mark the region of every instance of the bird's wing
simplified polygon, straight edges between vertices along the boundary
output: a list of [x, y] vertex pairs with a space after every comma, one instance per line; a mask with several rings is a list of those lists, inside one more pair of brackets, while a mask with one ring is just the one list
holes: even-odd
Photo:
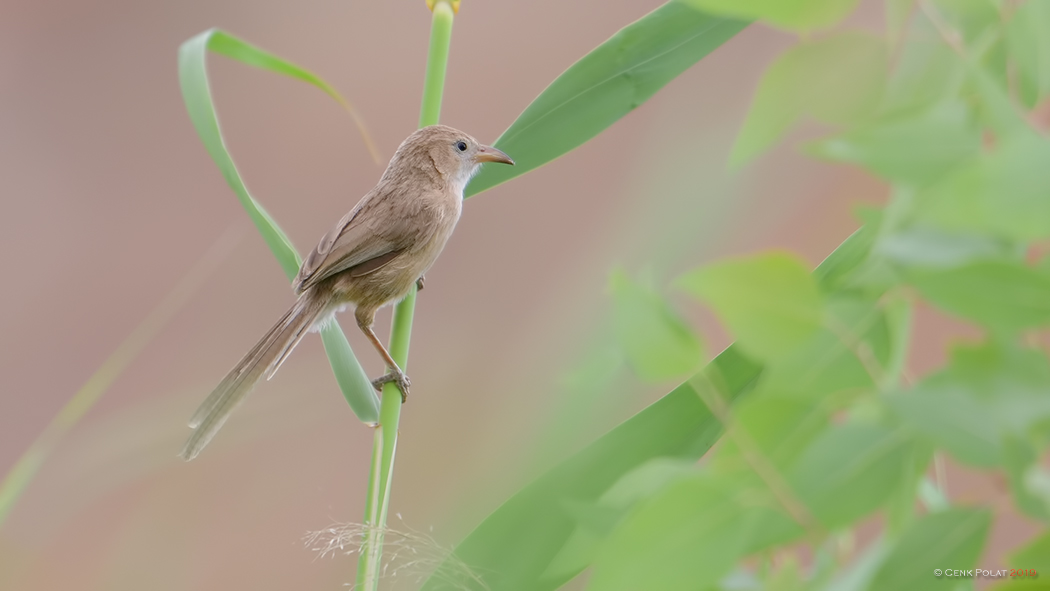
[[305, 259], [293, 284], [296, 293], [300, 293], [319, 282], [335, 274], [353, 267], [359, 267], [356, 274], [363, 274], [374, 271], [389, 262], [400, 252], [411, 245], [417, 230], [413, 233], [412, 216], [401, 215], [391, 206], [396, 200], [387, 195], [372, 195], [367, 197], [333, 227]]

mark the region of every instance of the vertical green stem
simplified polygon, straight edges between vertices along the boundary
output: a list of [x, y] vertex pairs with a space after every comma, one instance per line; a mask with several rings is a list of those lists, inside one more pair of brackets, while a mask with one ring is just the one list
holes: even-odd
[[[375, 430], [373, 455], [365, 514], [366, 536], [363, 542], [358, 568], [357, 586], [366, 591], [377, 591], [381, 567], [383, 534], [386, 524], [402, 400], [400, 391], [394, 383], [386, 383], [382, 393], [379, 424]], [[454, 13], [449, 0], [437, 0], [434, 5], [431, 36], [419, 127], [435, 124], [439, 121]], [[408, 356], [416, 295], [414, 286], [409, 295], [396, 306], [393, 316], [389, 349], [392, 357], [403, 370], [407, 371]]]

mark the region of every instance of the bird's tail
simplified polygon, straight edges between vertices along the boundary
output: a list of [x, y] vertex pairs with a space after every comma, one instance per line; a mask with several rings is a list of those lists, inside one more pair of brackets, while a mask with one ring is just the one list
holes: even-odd
[[187, 461], [196, 457], [215, 435], [236, 407], [264, 375], [268, 380], [276, 371], [321, 315], [329, 310], [327, 303], [313, 293], [307, 292], [290, 308], [276, 324], [236, 365], [223, 379], [194, 414], [188, 425], [195, 429], [179, 455]]

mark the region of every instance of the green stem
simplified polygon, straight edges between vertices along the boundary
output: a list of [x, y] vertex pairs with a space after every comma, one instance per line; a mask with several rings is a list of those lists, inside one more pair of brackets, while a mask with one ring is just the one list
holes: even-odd
[[[386, 524], [402, 400], [400, 391], [394, 383], [386, 383], [382, 393], [379, 425], [375, 428], [374, 447], [365, 515], [366, 534], [359, 561], [357, 579], [358, 587], [366, 591], [377, 591], [381, 566], [383, 535]], [[436, 124], [439, 120], [450, 44], [454, 12], [448, 0], [439, 0], [434, 4], [431, 37], [420, 118], [420, 127]], [[401, 369], [407, 371], [408, 356], [416, 295], [414, 286], [409, 295], [396, 306], [393, 316], [389, 349], [391, 355]]]

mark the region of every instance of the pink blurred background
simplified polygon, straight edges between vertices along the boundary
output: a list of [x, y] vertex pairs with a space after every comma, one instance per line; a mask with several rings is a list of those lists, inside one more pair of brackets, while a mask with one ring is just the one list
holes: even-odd
[[[287, 282], [199, 142], [182, 105], [174, 64], [179, 43], [215, 25], [314, 71], [341, 90], [361, 112], [386, 160], [417, 122], [430, 17], [423, 2], [145, 1], [41, 2], [6, 0], [0, 28], [0, 242], [6, 287], [0, 297], [0, 472], [5, 474], [60, 408], [202, 258], [212, 261], [212, 271], [51, 455], [0, 531], [0, 589], [239, 589], [338, 588], [352, 580], [357, 557], [318, 558], [300, 542], [306, 532], [361, 518], [372, 432], [356, 420], [336, 388], [318, 338], [309, 337], [273, 381], [261, 385], [198, 460], [188, 464], [177, 459], [189, 415], [221, 376], [293, 300]], [[763, 67], [794, 38], [757, 25], [743, 32], [591, 143], [552, 164], [467, 201], [463, 221], [420, 295], [412, 344], [413, 397], [404, 410], [392, 505], [401, 516], [391, 525], [423, 531], [447, 547], [545, 466], [636, 411], [674, 384], [619, 383], [615, 396], [571, 399], [573, 371], [593, 355], [609, 311], [605, 277], [615, 265], [651, 273], [662, 285], [681, 270], [717, 257], [772, 247], [791, 247], [816, 264], [857, 227], [851, 208], [884, 199], [885, 188], [858, 170], [816, 163], [793, 149], [809, 128], [738, 174], [726, 171], [727, 156]], [[372, 162], [351, 121], [337, 104], [312, 87], [215, 57], [210, 65], [221, 121], [235, 159], [250, 188], [304, 252], [375, 183], [383, 167]], [[465, 0], [455, 25], [442, 121], [492, 142], [544, 87], [577, 58], [661, 2]], [[994, 499], [1002, 515], [982, 567], [1002, 565], [1002, 554], [1034, 531], [1011, 513], [1002, 482], [952, 469], [949, 490], [958, 500]], [[922, 313], [912, 371], [919, 374], [941, 363], [946, 339], [967, 332], [938, 316]], [[704, 329], [712, 355], [728, 342], [710, 316], [677, 296], [675, 303]], [[352, 344], [373, 376], [382, 365], [349, 321], [343, 321]], [[881, 25], [881, 3], [867, 1], [852, 20], [874, 30]], [[565, 430], [566, 413], [584, 416], [577, 431]], [[390, 311], [383, 312], [379, 332], [385, 336]]]

